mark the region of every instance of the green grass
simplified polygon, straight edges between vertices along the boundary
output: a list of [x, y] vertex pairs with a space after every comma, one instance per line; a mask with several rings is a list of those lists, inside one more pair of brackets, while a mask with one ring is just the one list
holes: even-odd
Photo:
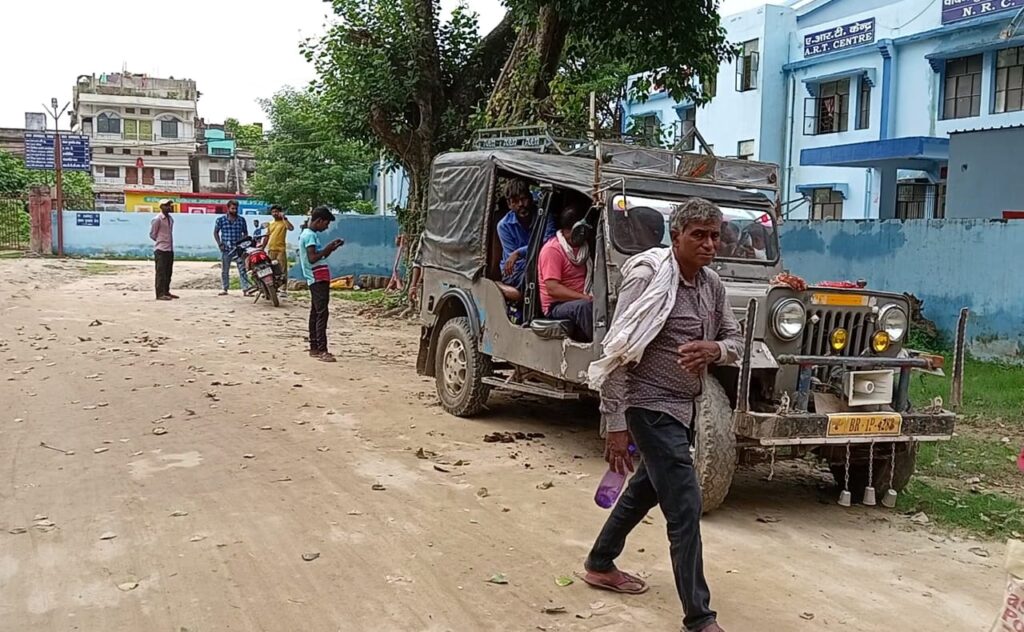
[[[987, 422], [997, 418], [1011, 424], [1016, 429], [1024, 432], [1024, 367], [985, 362], [967, 358], [964, 369], [964, 402], [960, 412], [968, 418]], [[937, 395], [948, 403], [953, 366], [951, 360], [947, 355], [944, 378], [929, 375], [915, 374], [911, 386], [911, 401], [920, 406], [926, 405]]]
[[961, 492], [943, 487], [928, 480], [916, 479], [899, 495], [897, 509], [909, 513], [923, 512], [936, 524], [965, 530], [994, 538], [1020, 537], [1024, 532], [1024, 504], [1017, 500], [1000, 494]]
[[117, 266], [112, 265], [101, 261], [90, 261], [85, 264], [84, 270], [85, 274], [92, 275], [114, 274], [117, 270]]
[[379, 289], [377, 290], [332, 290], [331, 294], [333, 298], [354, 302], [363, 303], [378, 303], [386, 298], [385, 290]]
[[23, 251], [11, 250], [7, 250], [3, 251], [0, 251], [0, 259], [16, 259], [21, 258], [25, 255]]
[[1020, 476], [1016, 463], [1020, 446], [1016, 442], [1004, 443], [1000, 439], [980, 437], [973, 433], [956, 435], [950, 442], [925, 443], [920, 445], [917, 460], [917, 472], [925, 476], [957, 480], [981, 476], [986, 481], [1012, 481]]

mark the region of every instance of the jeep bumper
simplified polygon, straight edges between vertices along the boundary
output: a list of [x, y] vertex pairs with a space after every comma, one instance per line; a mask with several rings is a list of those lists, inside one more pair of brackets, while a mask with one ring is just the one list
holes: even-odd
[[[952, 411], [942, 410], [937, 412], [909, 412], [901, 414], [898, 433], [879, 435], [870, 434], [830, 436], [830, 415], [813, 413], [761, 413], [757, 412], [737, 413], [735, 419], [736, 435], [766, 446], [884, 443], [917, 441], [923, 442], [948, 440], [952, 437], [956, 416]], [[855, 413], [861, 415], [868, 416], [880, 414], [889, 415], [894, 413]]]

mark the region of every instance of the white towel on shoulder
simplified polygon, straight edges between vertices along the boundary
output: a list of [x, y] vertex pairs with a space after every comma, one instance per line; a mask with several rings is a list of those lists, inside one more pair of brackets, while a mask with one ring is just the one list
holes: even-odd
[[588, 367], [588, 379], [591, 389], [598, 390], [609, 375], [617, 368], [639, 361], [642, 357], [646, 347], [662, 330], [674, 306], [679, 282], [679, 268], [671, 248], [655, 248], [633, 256], [622, 267], [622, 283], [640, 266], [646, 266], [654, 271], [654, 276], [636, 301], [627, 306], [620, 314], [617, 308], [615, 317], [603, 343], [603, 356]]

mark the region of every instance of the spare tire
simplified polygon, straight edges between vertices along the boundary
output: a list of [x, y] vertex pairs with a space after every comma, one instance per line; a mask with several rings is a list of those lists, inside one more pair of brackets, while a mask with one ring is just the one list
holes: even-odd
[[733, 411], [729, 398], [717, 378], [707, 375], [704, 381], [703, 393], [697, 403], [697, 415], [694, 421], [694, 465], [702, 492], [703, 513], [708, 513], [718, 508], [727, 497], [735, 472], [737, 464], [736, 438], [733, 423]]

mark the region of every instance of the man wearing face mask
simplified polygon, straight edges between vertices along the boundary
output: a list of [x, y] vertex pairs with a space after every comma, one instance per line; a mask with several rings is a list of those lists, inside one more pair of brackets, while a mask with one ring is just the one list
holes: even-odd
[[558, 216], [559, 231], [542, 248], [539, 255], [538, 270], [541, 306], [544, 314], [550, 319], [571, 321], [573, 325], [573, 338], [581, 342], [591, 342], [593, 338], [593, 298], [589, 292], [589, 244], [585, 243], [578, 245], [572, 243], [571, 236], [573, 227], [584, 215], [584, 208], [581, 202], [571, 201]]
[[[515, 179], [508, 182], [504, 192], [509, 211], [498, 223], [497, 230], [503, 253], [501, 262], [502, 282], [518, 291], [521, 296], [524, 286], [527, 255], [532, 227], [537, 214], [537, 210], [527, 182], [521, 179]], [[556, 230], [553, 223], [549, 222], [545, 229], [544, 238], [545, 242], [553, 236]]]

